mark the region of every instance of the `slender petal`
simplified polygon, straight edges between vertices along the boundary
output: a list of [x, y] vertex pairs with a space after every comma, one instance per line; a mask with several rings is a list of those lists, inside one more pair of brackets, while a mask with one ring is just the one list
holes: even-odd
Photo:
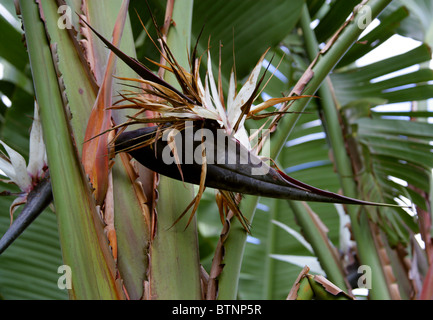
[[2, 141], [0, 141], [0, 144], [2, 144], [9, 156], [11, 166], [7, 166], [5, 160], [2, 161], [3, 169], [10, 179], [19, 186], [22, 191], [28, 191], [31, 186], [31, 180], [27, 172], [25, 159], [17, 152], [11, 148], [6, 144]]
[[212, 67], [211, 56], [209, 51], [208, 56], [208, 80], [209, 82], [212, 95], [212, 100], [218, 112], [225, 127], [228, 128], [228, 122], [226, 112], [223, 107], [219, 98], [219, 94], [216, 86], [214, 77], [213, 76]]
[[29, 158], [29, 162], [27, 167], [27, 171], [30, 176], [38, 179], [41, 175], [44, 167], [47, 162], [46, 155], [46, 150], [43, 138], [42, 129], [39, 117], [39, 110], [38, 105], [35, 100], [34, 120], [33, 118], [32, 128], [30, 133]]
[[227, 106], [228, 118], [231, 119], [233, 111], [233, 106], [236, 95], [236, 86], [234, 72], [232, 71], [230, 76], [228, 92], [227, 97]]
[[4, 174], [12, 180], [15, 176], [15, 170], [9, 159], [6, 157], [1, 156], [1, 153], [0, 156], [0, 170], [2, 170]]
[[234, 126], [238, 120], [242, 112], [241, 108], [251, 97], [253, 95], [256, 88], [259, 75], [262, 67], [262, 63], [267, 51], [261, 56], [259, 61], [256, 65], [246, 82], [240, 90], [230, 108], [228, 108], [228, 118], [232, 121], [231, 125]]

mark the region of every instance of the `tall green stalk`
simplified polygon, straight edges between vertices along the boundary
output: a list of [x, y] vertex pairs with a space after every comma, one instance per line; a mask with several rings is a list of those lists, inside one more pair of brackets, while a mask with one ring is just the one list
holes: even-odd
[[[185, 230], [188, 215], [176, 224], [172, 225], [193, 199], [193, 189], [191, 185], [161, 176], [158, 190], [159, 194], [157, 205], [157, 230], [150, 249], [151, 299], [201, 299], [199, 256], [196, 222], [195, 217]], [[188, 50], [190, 42], [193, 0], [175, 1], [172, 20], [176, 23], [170, 27], [167, 39], [167, 43], [180, 65], [188, 69]], [[173, 85], [177, 84], [177, 80], [167, 74], [166, 81]]]
[[[40, 107], [40, 113], [47, 153], [57, 217], [64, 264], [70, 266], [72, 287], [70, 291], [70, 297], [80, 299], [118, 299], [123, 297], [120, 284], [116, 279], [114, 268], [114, 261], [109, 251], [101, 222], [86, 178], [84, 174], [73, 138], [73, 133], [68, 122], [68, 115], [64, 103], [46, 33], [45, 26], [41, 18], [37, 2], [30, 1], [20, 1], [22, 16], [26, 34], [27, 45], [35, 88], [36, 97]], [[57, 11], [55, 16], [50, 16], [51, 12], [44, 12], [44, 19], [57, 19]]]
[[340, 261], [334, 252], [335, 248], [331, 247], [330, 241], [321, 231], [309, 212], [306, 209], [301, 202], [295, 201], [288, 201], [291, 208], [306, 240], [310, 243], [315, 255], [318, 259], [322, 268], [325, 272], [328, 279], [344, 291], [348, 292], [347, 284], [345, 279], [345, 275], [342, 269]]
[[[275, 259], [266, 259], [265, 262], [264, 271], [265, 277], [264, 281], [263, 296], [266, 300], [272, 300], [273, 290], [274, 284], [272, 280], [273, 276], [273, 271], [276, 263]], [[269, 223], [269, 226], [267, 230], [268, 236], [268, 240], [266, 248], [266, 255], [268, 256], [273, 253], [276, 246], [276, 227], [273, 223]], [[277, 220], [277, 213], [279, 209], [280, 204], [278, 200], [273, 199], [272, 206], [270, 212], [270, 221]]]
[[[364, 17], [358, 13], [355, 16], [352, 22], [348, 24], [329, 49], [323, 55], [322, 53], [312, 69], [314, 75], [307, 85], [303, 94], [308, 95], [314, 95], [326, 78], [335, 67], [340, 60], [358, 39], [364, 29], [359, 28], [357, 21]], [[271, 145], [271, 156], [277, 157], [300, 116], [299, 114], [294, 114], [283, 118], [279, 124], [279, 128], [273, 137]], [[388, 5], [393, 0], [371, 0], [366, 3], [371, 8], [371, 20], [374, 20]], [[296, 100], [290, 107], [290, 111], [297, 112], [302, 112], [311, 99], [310, 98]]]
[[[324, 116], [323, 120], [334, 157], [335, 164], [343, 191], [346, 196], [357, 198], [358, 193], [350, 158], [346, 151], [345, 142], [340, 122], [340, 116], [333, 100], [329, 80], [324, 82], [318, 91], [321, 98], [321, 104]], [[375, 246], [370, 228], [366, 219], [359, 220], [360, 211], [365, 216], [365, 211], [356, 206], [348, 206], [347, 209], [351, 219], [351, 227], [357, 243], [357, 247], [360, 257], [361, 263], [369, 266], [372, 270], [372, 289], [369, 294], [376, 299], [389, 299], [390, 297], [386, 280], [383, 271], [382, 265]], [[311, 20], [309, 16], [308, 9], [304, 7], [301, 20], [301, 26], [305, 36], [306, 42], [306, 48], [311, 60], [315, 58], [318, 52], [318, 43], [310, 27]]]
[[[314, 95], [328, 75], [332, 71], [339, 61], [355, 42], [356, 42], [363, 30], [359, 28], [357, 23], [360, 18], [359, 13], [354, 16], [354, 20], [347, 25], [335, 41], [324, 54], [320, 56], [312, 69], [314, 75], [308, 83], [303, 94], [308, 95]], [[234, 222], [232, 228], [231, 233], [225, 244], [226, 252], [224, 261], [225, 266], [219, 280], [219, 299], [233, 299], [236, 297], [239, 274], [246, 238], [245, 230], [240, 227], [238, 223]], [[279, 124], [278, 129], [272, 138], [270, 149], [270, 156], [275, 159], [279, 154], [284, 144], [295, 125], [300, 115], [294, 114], [283, 117]], [[246, 196], [241, 203], [241, 209], [246, 218], [252, 221], [254, 216], [255, 208], [258, 201], [258, 197]], [[382, 11], [392, 0], [372, 0], [366, 3], [370, 6], [372, 20], [379, 15]], [[381, 276], [379, 272], [374, 277], [374, 282], [378, 288], [374, 295], [375, 298], [389, 298], [386, 287]], [[291, 106], [290, 110], [296, 112], [303, 112], [310, 99], [297, 99]], [[361, 226], [355, 224], [354, 233], [358, 235], [359, 240], [373, 245], [371, 238], [363, 235]], [[363, 252], [362, 255], [365, 259], [366, 263], [374, 267], [380, 262], [374, 257], [369, 260], [369, 256], [370, 252]], [[347, 195], [351, 196], [355, 190], [351, 189]], [[353, 207], [352, 212], [352, 219], [354, 212], [357, 207]], [[378, 287], [384, 285], [385, 291]]]

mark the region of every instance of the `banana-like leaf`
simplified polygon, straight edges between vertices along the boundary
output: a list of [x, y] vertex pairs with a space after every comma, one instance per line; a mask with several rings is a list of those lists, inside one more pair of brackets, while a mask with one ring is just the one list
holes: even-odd
[[[192, 25], [193, 41], [197, 40], [199, 34], [203, 28], [202, 34], [198, 42], [198, 53], [205, 51], [209, 48], [213, 56], [217, 55], [222, 44], [221, 57], [222, 64], [221, 69], [223, 85], [228, 84], [232, 65], [236, 65], [236, 75], [238, 79], [243, 79], [250, 71], [252, 66], [269, 46], [273, 47], [278, 45], [284, 37], [289, 34], [299, 20], [300, 14], [305, 1], [300, 0], [282, 1], [277, 0], [236, 2], [202, 0], [194, 2], [194, 15]], [[213, 60], [214, 71], [218, 69], [218, 60]]]
[[427, 45], [423, 44], [406, 53], [383, 60], [377, 62], [363, 67], [338, 70], [331, 76], [340, 104], [345, 105], [355, 100], [369, 98], [376, 98], [385, 99], [390, 103], [395, 103], [413, 100], [424, 100], [433, 96], [433, 91], [432, 87], [429, 83], [433, 78], [433, 74], [431, 70], [427, 69], [423, 69], [384, 80], [381, 76], [427, 61], [431, 59], [431, 50]]
[[[285, 173], [293, 176], [302, 181], [306, 181], [315, 186], [320, 186], [324, 188], [337, 191], [339, 187], [338, 181], [332, 171], [332, 166], [326, 155], [327, 149], [326, 144], [323, 138], [324, 134], [315, 131], [316, 126], [311, 126], [311, 123], [304, 122], [305, 130], [300, 133], [298, 131], [294, 131], [291, 138], [299, 137], [301, 142], [304, 136], [311, 133], [321, 135], [320, 139], [314, 140], [314, 139], [306, 143], [300, 143], [295, 140], [291, 141], [287, 146], [287, 152], [282, 152], [288, 154], [284, 163], [286, 169]], [[374, 137], [375, 132], [369, 132], [367, 125], [364, 129], [360, 127], [369, 123], [362, 121], [357, 122], [357, 119], [354, 120], [363, 133], [359, 139], [363, 146], [368, 147], [372, 142], [373, 160], [372, 167], [374, 167], [375, 173], [380, 172], [380, 179], [378, 179], [382, 186], [388, 186], [385, 190], [390, 191], [390, 195], [397, 188], [389, 188], [390, 182], [387, 178], [387, 176], [391, 175], [395, 177], [399, 177], [406, 181], [411, 185], [418, 187], [423, 190], [429, 190], [429, 182], [426, 178], [424, 168], [414, 167], [410, 166], [410, 170], [408, 170], [408, 165], [397, 161], [395, 156], [400, 153], [405, 148], [399, 148], [400, 146], [394, 143], [387, 149], [388, 155], [382, 154], [386, 146], [380, 143], [379, 138], [388, 139], [388, 138], [395, 139], [394, 134], [383, 133], [379, 133], [383, 136]], [[383, 113], [380, 115], [373, 111], [373, 118], [377, 118], [381, 116], [407, 116], [416, 118], [425, 117], [414, 112], [410, 112], [406, 114], [401, 113], [397, 114], [387, 114]], [[248, 254], [249, 248], [254, 245], [248, 242], [246, 251], [247, 255], [244, 260], [246, 266], [245, 270], [249, 270], [248, 266], [250, 266], [249, 262], [253, 260], [257, 265], [261, 255], [249, 257]], [[416, 203], [421, 205], [423, 200], [422, 195], [409, 189], [408, 191]], [[333, 218], [328, 206], [324, 205], [328, 209], [318, 210], [324, 212], [324, 216], [330, 219], [325, 221], [330, 225], [332, 230]], [[259, 219], [261, 214], [268, 214], [268, 212], [261, 212], [257, 214], [254, 220], [257, 222], [254, 236], [257, 236], [257, 233], [264, 231], [259, 229], [261, 220]], [[340, 25], [334, 22], [336, 21], [331, 19], [332, 24], [331, 28], [329, 23], [323, 23], [322, 31], [333, 30]], [[255, 280], [249, 282], [253, 285], [249, 287], [250, 291], [257, 290], [257, 281]], [[371, 75], [372, 72], [382, 73], [376, 66], [365, 72]], [[410, 148], [405, 150], [405, 154], [410, 151], [411, 147], [417, 147], [420, 145], [416, 143], [409, 143], [406, 145]], [[251, 274], [241, 274], [241, 283], [249, 277], [251, 277]], [[245, 297], [244, 292], [249, 290], [242, 290], [245, 288], [240, 288], [241, 290], [238, 297]], [[205, 2], [203, 1], [197, 2], [197, 6], [206, 7]], [[272, 96], [277, 96], [281, 90], [278, 86]], [[287, 211], [283, 207], [278, 210], [283, 212], [286, 217]], [[336, 1], [331, 4], [338, 3], [344, 6], [345, 1]], [[340, 17], [342, 16], [341, 11], [335, 10], [336, 14]], [[297, 47], [295, 50], [292, 46], [288, 46], [292, 52], [290, 53], [296, 52]], [[310, 119], [310, 115], [304, 115], [302, 119]], [[315, 206], [315, 210], [319, 205], [322, 208], [321, 204], [316, 203], [311, 205]], [[413, 31], [420, 32], [419, 28], [414, 27]], [[272, 233], [268, 234], [265, 239], [265, 240], [271, 237]], [[342, 79], [341, 83], [344, 84], [349, 77], [346, 79]], [[352, 72], [353, 79], [356, 79], [356, 74]], [[347, 56], [356, 56], [350, 52], [349, 52]], [[364, 97], [360, 92], [355, 95]], [[361, 43], [353, 45], [355, 46], [362, 45], [362, 41], [359, 42]], [[202, 215], [208, 215], [208, 212], [202, 212]], [[263, 201], [272, 200], [273, 202], [273, 199], [263, 199]], [[245, 55], [239, 55], [244, 60]], [[350, 100], [350, 95], [348, 95], [346, 100]], [[78, 114], [75, 114], [74, 119], [77, 119]], [[378, 128], [374, 123], [373, 127], [374, 129]], [[418, 157], [419, 162], [423, 162], [421, 158]], [[355, 85], [360, 81], [354, 80]], [[290, 72], [297, 72], [289, 68]], [[315, 119], [311, 121], [315, 121], [318, 122], [320, 120]], [[242, 50], [247, 50], [243, 45]], [[231, 36], [231, 32], [225, 32], [228, 34]], [[306, 130], [310, 124], [310, 130]], [[331, 236], [332, 240], [334, 240], [335, 236]], [[286, 39], [283, 44], [287, 45]], [[392, 66], [391, 62], [386, 65]], [[321, 1], [314, 1], [314, 3], [318, 3]], [[380, 17], [382, 24], [384, 20]], [[291, 54], [290, 59], [295, 56]], [[351, 108], [350, 112], [356, 110]], [[386, 198], [387, 200], [391, 200], [393, 198]], [[239, 48], [238, 42], [236, 42], [237, 47]], [[235, 31], [240, 31], [238, 27]], [[223, 43], [227, 46], [227, 41]], [[293, 62], [291, 59], [289, 65]], [[387, 85], [385, 82], [381, 85]], [[428, 3], [427, 0], [422, 2]], [[223, 14], [223, 10], [221, 10], [221, 14]], [[417, 76], [417, 74], [413, 74], [413, 76]], [[349, 121], [350, 123], [354, 123], [353, 121]], [[265, 226], [265, 230], [267, 230], [267, 226]], [[271, 248], [270, 252], [274, 252]], [[287, 268], [286, 272], [290, 272]], [[320, 13], [318, 18], [321, 18]], [[258, 27], [261, 24], [257, 23]], [[401, 78], [402, 82], [405, 79]], [[279, 281], [282, 278], [278, 277]], [[320, 2], [323, 4], [324, 0]], [[410, 1], [403, 1], [409, 3]], [[369, 200], [375, 200], [370, 198], [369, 198]], [[399, 1], [395, 3], [401, 3]], [[395, 147], [395, 150], [391, 150]], [[327, 10], [322, 10], [323, 12]], [[372, 89], [371, 87], [367, 89]]]

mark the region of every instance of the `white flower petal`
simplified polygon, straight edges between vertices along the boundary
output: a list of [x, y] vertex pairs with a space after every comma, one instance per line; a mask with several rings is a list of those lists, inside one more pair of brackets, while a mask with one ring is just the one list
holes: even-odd
[[205, 79], [205, 83], [204, 94], [202, 98], [202, 99], [204, 102], [205, 108], [216, 112], [218, 111], [216, 109], [212, 102], [210, 93], [209, 89], [208, 80], [208, 76], [206, 75]]
[[200, 119], [196, 114], [188, 112], [172, 112], [168, 113], [162, 114], [162, 117], [174, 117], [178, 118], [195, 119]]
[[17, 152], [11, 148], [2, 141], [0, 139], [0, 143], [2, 144], [9, 156], [14, 172], [13, 176], [8, 177], [19, 186], [22, 191], [26, 191], [31, 185], [31, 180], [27, 172], [25, 159]]
[[27, 168], [27, 172], [33, 177], [38, 177], [42, 172], [42, 170], [45, 165], [46, 156], [46, 152], [45, 145], [43, 139], [42, 127], [40, 122], [39, 113], [39, 109], [37, 103], [35, 102], [34, 118], [30, 135], [29, 159], [29, 163]]
[[212, 95], [214, 105], [215, 105], [218, 112], [225, 127], [228, 128], [227, 119], [227, 115], [225, 110], [221, 103], [218, 92], [213, 75], [212, 68], [210, 52], [208, 52], [208, 72], [209, 78], [208, 78]]
[[2, 170], [5, 175], [11, 179], [13, 179], [15, 176], [15, 171], [11, 163], [8, 161], [2, 158], [0, 158], [0, 170]]
[[[202, 83], [200, 79], [197, 79], [196, 83], [197, 85], [198, 93], [202, 100], [204, 100], [205, 96], [205, 90]], [[207, 107], [205, 103], [203, 106], [203, 107]]]
[[217, 120], [219, 120], [219, 117], [217, 112], [216, 111], [215, 109], [214, 111], [207, 109], [205, 109], [200, 106], [195, 106], [190, 109], [193, 111], [193, 112], [202, 118]]
[[254, 92], [258, 79], [262, 66], [262, 62], [264, 58], [266, 53], [261, 56], [261, 58], [257, 64], [248, 78], [246, 82], [240, 90], [236, 97], [230, 110], [229, 111], [229, 119], [230, 119], [236, 123], [238, 119], [241, 114], [241, 108], [251, 97]]
[[228, 120], [230, 123], [230, 120], [234, 120], [233, 114], [234, 112], [234, 107], [233, 109], [236, 93], [236, 86], [234, 77], [234, 73], [232, 70], [229, 82], [229, 85], [227, 97], [227, 108]]
[[237, 131], [234, 135], [234, 136], [243, 146], [249, 150], [251, 150], [251, 145], [248, 134], [246, 130], [243, 125], [243, 120], [242, 123], [242, 128], [240, 125]]

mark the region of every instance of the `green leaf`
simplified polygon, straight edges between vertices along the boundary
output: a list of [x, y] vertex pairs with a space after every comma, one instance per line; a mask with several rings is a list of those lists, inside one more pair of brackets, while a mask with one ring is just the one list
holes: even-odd
[[402, 21], [405, 21], [409, 14], [408, 10], [404, 7], [394, 9], [387, 15], [385, 14], [387, 10], [378, 17], [380, 21], [380, 25], [375, 28], [356, 42], [353, 46], [341, 60], [338, 65], [337, 68], [343, 67], [355, 62], [355, 61], [374, 49], [378, 47], [386, 41], [397, 32], [397, 29]]
[[352, 12], [355, 6], [359, 4], [359, 0], [337, 0], [332, 3], [326, 15], [320, 19], [320, 22], [314, 30], [318, 43], [326, 42], [337, 30], [345, 21]]
[[426, 83], [432, 79], [433, 74], [431, 70], [423, 69], [411, 73], [393, 77], [387, 80], [379, 79], [381, 77], [400, 70], [431, 59], [431, 52], [428, 46], [421, 45], [416, 48], [406, 53], [383, 60], [363, 67], [347, 69], [343, 71], [337, 71], [331, 76], [339, 102], [343, 105], [366, 97], [371, 98], [379, 98], [387, 100], [389, 103], [420, 100], [424, 100], [433, 96], [433, 90], [431, 85]]
[[[218, 57], [220, 44], [224, 45], [221, 49], [222, 71], [223, 75], [227, 80], [235, 60], [236, 70], [238, 79], [243, 79], [250, 71], [251, 67], [255, 65], [267, 48], [277, 46], [283, 38], [290, 33], [298, 21], [304, 0], [281, 1], [277, 0], [261, 1], [248, 0], [244, 1], [220, 1], [202, 0], [194, 2], [194, 12], [192, 28], [193, 37], [192, 41], [193, 45], [203, 27], [204, 27], [199, 43], [199, 53], [204, 52], [210, 44], [212, 57]], [[218, 67], [218, 59], [213, 58], [214, 67]], [[235, 51], [235, 58], [232, 56]]]
[[0, 49], [0, 56], [6, 60], [18, 70], [24, 70], [27, 64], [28, 64], [28, 60], [25, 48], [21, 40], [21, 33], [16, 29], [6, 20], [4, 16], [0, 15], [0, 27], [2, 31], [0, 38], [0, 42], [8, 45], [3, 45]]
[[284, 299], [287, 295], [293, 282], [302, 267], [287, 263], [287, 262], [274, 259], [272, 255], [278, 254], [283, 255], [311, 255], [311, 253], [296, 240], [293, 236], [289, 234], [272, 222], [274, 219], [290, 226], [292, 229], [299, 230], [289, 207], [286, 201], [271, 199], [262, 199], [255, 215], [251, 236], [246, 244], [244, 257], [239, 280], [239, 297], [242, 299]]
[[[34, 222], [0, 257], [0, 295], [5, 300], [49, 299], [59, 300], [68, 298], [68, 292], [59, 288], [57, 283], [62, 273], [58, 273], [58, 268], [63, 265], [58, 233], [56, 217], [50, 209], [46, 209]], [[2, 209], [0, 216], [0, 235], [4, 234], [10, 223], [10, 218], [8, 209], [13, 199], [12, 197], [0, 197], [0, 206]], [[11, 188], [5, 184], [1, 183], [1, 190], [8, 190], [16, 192], [15, 188]], [[19, 215], [19, 209], [15, 214]]]
[[400, 0], [396, 2], [396, 6], [400, 3], [405, 6], [409, 9], [410, 14], [409, 18], [404, 20], [401, 26], [398, 30], [399, 33], [403, 35], [420, 41], [425, 42], [431, 46], [433, 43], [432, 39], [433, 25], [431, 21], [431, 16], [433, 12], [433, 7], [431, 1], [427, 0], [419, 0], [415, 1], [407, 0]]
[[[412, 1], [394, 0], [379, 18], [381, 24], [363, 38], [356, 37], [361, 31], [349, 25], [329, 51], [319, 59], [313, 80], [306, 89], [315, 91], [338, 62], [331, 76], [333, 98], [336, 102], [335, 126], [326, 120], [323, 97], [296, 102], [292, 110], [310, 112], [286, 115], [272, 138], [272, 153], [279, 154], [278, 165], [294, 178], [323, 189], [339, 192], [343, 180], [357, 182], [360, 198], [394, 201], [395, 197], [406, 196], [421, 209], [429, 210], [427, 199], [432, 196], [431, 179], [431, 125], [427, 119], [433, 115], [424, 107], [400, 112], [394, 108], [384, 112], [372, 108], [391, 102], [404, 102], [414, 108], [433, 96], [431, 84], [433, 73], [427, 66], [431, 58], [431, 0]], [[311, 52], [307, 51], [304, 34], [295, 29], [304, 3], [308, 5], [310, 15], [319, 22], [314, 31], [320, 42], [324, 42], [337, 30], [360, 1], [326, 1], [322, 0], [294, 1], [218, 1], [202, 0], [194, 2], [193, 21], [191, 36], [193, 45], [203, 25], [204, 32], [199, 43], [199, 54], [206, 50], [210, 34], [214, 69], [218, 67], [219, 42], [222, 42], [223, 77], [227, 76], [233, 64], [233, 41], [238, 78], [240, 82], [268, 46], [273, 48], [266, 58], [273, 57], [274, 68], [282, 58], [279, 70], [284, 77], [273, 77], [264, 92], [273, 97], [288, 93], [311, 61]], [[246, 196], [241, 203], [241, 211], [249, 217], [254, 217], [251, 236], [247, 236], [237, 222], [233, 222], [226, 248], [223, 273], [219, 279], [219, 294], [221, 298], [260, 299], [282, 299], [286, 297], [300, 270], [298, 266], [272, 258], [294, 255], [318, 258], [328, 277], [333, 277], [320, 251], [313, 255], [297, 239], [279, 226], [286, 226], [304, 235], [314, 249], [318, 248], [306, 229], [312, 225], [300, 219], [307, 216], [286, 201]], [[198, 246], [201, 254], [200, 262], [208, 271], [221, 227], [213, 190], [206, 190], [197, 214], [198, 244], [193, 222], [185, 232], [181, 220], [177, 227], [169, 228], [191, 199], [193, 189], [185, 189], [183, 183], [173, 186], [163, 181], [161, 189], [158, 214], [160, 235], [165, 233], [167, 237], [154, 244], [153, 270], [159, 273], [161, 296], [178, 297], [172, 287], [182, 288], [194, 298], [198, 298]], [[70, 239], [62, 241], [63, 253], [80, 253], [100, 240], [87, 240], [85, 246], [68, 231], [69, 217], [61, 213], [55, 216], [48, 209], [0, 258], [0, 295], [6, 299], [63, 299], [68, 295], [57, 288], [57, 268], [62, 262], [58, 237], [64, 233]], [[130, 298], [142, 298], [143, 284], [147, 279], [147, 259], [149, 234], [133, 189], [122, 163], [117, 158], [113, 170], [119, 255], [116, 267]], [[0, 91], [12, 101], [12, 108], [1, 107], [1, 138], [25, 156], [28, 152], [28, 134], [33, 108], [33, 99], [27, 67], [28, 58], [21, 40], [21, 31], [0, 20], [4, 42], [12, 44], [0, 50], [0, 59], [6, 62], [5, 76], [0, 83]], [[420, 231], [417, 214], [411, 215], [402, 210], [355, 211], [352, 230], [361, 233], [356, 247], [357, 257], [350, 251], [340, 252], [348, 259], [377, 255], [376, 244], [361, 235], [374, 224], [378, 224], [382, 256], [389, 264], [373, 266], [375, 278], [380, 267], [393, 271], [401, 296], [406, 298], [408, 293], [419, 291], [408, 282], [407, 271], [398, 259], [394, 247], [414, 253], [412, 234]], [[95, 96], [67, 36], [55, 26], [56, 16], [49, 3], [41, 2], [46, 12], [53, 42], [57, 43], [60, 63], [71, 112], [76, 148], [80, 150], [87, 117]], [[134, 9], [138, 12], [151, 33], [155, 34], [147, 9], [140, 0], [130, 0], [131, 26], [127, 25], [120, 49], [133, 57], [136, 48], [139, 60], [151, 65], [144, 57], [159, 61], [158, 52], [144, 34]], [[359, 68], [353, 63], [397, 33], [426, 43], [405, 54]], [[92, 25], [109, 39], [117, 12], [115, 2], [88, 2]], [[342, 250], [339, 213], [332, 204], [311, 203], [311, 207], [328, 229], [329, 245]], [[336, 171], [332, 130], [342, 131], [344, 144], [336, 152], [346, 152], [346, 146], [356, 174], [344, 174], [340, 179]], [[12, 198], [0, 198], [0, 234], [9, 224], [8, 208]], [[68, 136], [57, 123], [65, 117], [57, 114], [57, 121], [50, 121], [47, 136], [53, 140]], [[75, 193], [76, 189], [64, 187], [57, 194], [69, 195], [74, 201], [57, 202], [58, 210], [67, 212], [61, 207], [78, 205], [75, 199], [84, 197]], [[150, 8], [162, 26], [166, 1], [150, 0]], [[76, 261], [88, 261], [79, 273], [86, 283], [92, 283], [92, 277], [87, 281], [89, 266], [95, 270], [98, 259], [77, 257]], [[61, 143], [57, 148], [50, 146], [53, 167], [61, 167], [53, 155], [60, 152], [63, 160], [71, 160]], [[120, 62], [117, 75], [132, 77], [137, 76]], [[51, 91], [49, 101], [61, 110], [63, 106], [56, 98], [57, 91]], [[108, 51], [99, 42], [97, 56], [104, 62]], [[192, 49], [185, 40], [175, 57]], [[373, 281], [374, 285], [370, 298], [377, 297], [375, 290], [389, 290]], [[418, 261], [412, 265], [413, 274], [424, 275]], [[401, 70], [418, 64], [420, 69], [402, 75]], [[65, 0], [80, 13], [79, 1]], [[28, 31], [28, 39], [40, 22], [39, 17]], [[126, 113], [114, 115], [116, 122], [124, 121]], [[375, 6], [389, 1], [372, 0], [367, 4]], [[71, 180], [68, 175], [58, 175], [57, 185], [62, 180]], [[183, 18], [174, 17], [174, 25], [183, 25]], [[257, 127], [264, 122], [249, 122], [248, 127]], [[4, 2], [8, 10], [13, 12], [12, 2]], [[73, 94], [86, 87], [83, 97]], [[123, 84], [116, 82], [116, 92], [124, 88]], [[35, 73], [36, 89], [42, 87]], [[74, 14], [73, 23], [78, 31], [77, 18]], [[60, 235], [56, 227], [57, 216], [60, 223]], [[191, 269], [185, 261], [195, 260]], [[89, 284], [89, 293], [98, 286]], [[183, 261], [177, 269], [173, 261]], [[85, 235], [92, 235], [84, 224]], [[370, 245], [371, 251], [365, 250], [365, 243]], [[45, 81], [44, 86], [48, 88], [53, 84]], [[73, 251], [67, 243], [75, 243]], [[409, 257], [415, 261], [419, 253]], [[1, 191], [10, 189], [2, 184]]]

